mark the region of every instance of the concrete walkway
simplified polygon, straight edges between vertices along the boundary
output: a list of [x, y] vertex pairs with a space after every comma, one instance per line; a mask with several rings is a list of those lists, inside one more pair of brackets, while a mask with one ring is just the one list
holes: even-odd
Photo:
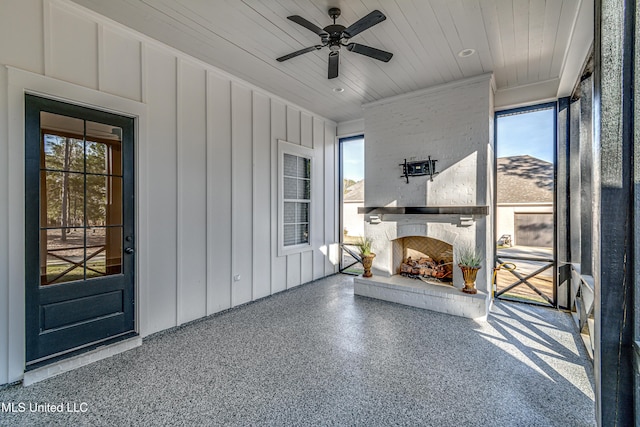
[[553, 249], [551, 248], [534, 247], [526, 246], [512, 246], [514, 247], [503, 248], [497, 249], [497, 256], [506, 258], [515, 257], [537, 258], [548, 259], [553, 259]]
[[[591, 365], [567, 313], [525, 305], [498, 303], [486, 323], [355, 296], [351, 276], [338, 275], [308, 284], [243, 307], [147, 338], [141, 347], [28, 387], [12, 386], [0, 390], [0, 425], [99, 425], [109, 426], [132, 425], [254, 425], [277, 426], [307, 425], [508, 426], [595, 426]], [[29, 412], [39, 404], [43, 408], [61, 404], [80, 412]], [[26, 412], [7, 412], [9, 402], [18, 410], [23, 403]]]

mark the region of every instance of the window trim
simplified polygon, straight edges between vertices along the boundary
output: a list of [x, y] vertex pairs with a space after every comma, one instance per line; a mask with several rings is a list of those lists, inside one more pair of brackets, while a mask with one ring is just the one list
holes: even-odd
[[[313, 207], [315, 200], [315, 185], [314, 181], [316, 165], [314, 159], [314, 150], [311, 148], [282, 140], [278, 140], [278, 166], [277, 166], [278, 180], [278, 256], [285, 256], [291, 254], [306, 252], [312, 248], [313, 234], [312, 236]], [[310, 179], [309, 220], [309, 235], [307, 243], [299, 244], [288, 246], [284, 246], [284, 204], [285, 200], [284, 195], [284, 154], [307, 158], [311, 163]]]

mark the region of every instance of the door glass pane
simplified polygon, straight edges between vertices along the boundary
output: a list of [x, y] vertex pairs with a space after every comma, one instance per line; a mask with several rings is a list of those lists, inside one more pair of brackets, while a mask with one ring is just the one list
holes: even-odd
[[87, 204], [86, 208], [87, 222], [87, 226], [97, 226], [118, 225], [122, 225], [122, 178], [109, 176], [97, 175], [86, 175], [87, 195]]
[[46, 112], [41, 112], [40, 116], [43, 139], [42, 150], [43, 154], [41, 164], [42, 168], [49, 169], [80, 172], [84, 171], [84, 157], [83, 159], [84, 145], [83, 139], [84, 131], [84, 121], [79, 119]]
[[84, 167], [83, 160], [83, 141], [79, 139], [59, 136], [46, 133], [44, 135], [43, 159], [44, 163], [43, 167], [46, 169], [82, 172]]
[[94, 227], [87, 230], [87, 250], [85, 259], [87, 271], [87, 279], [94, 277], [98, 277], [106, 275], [106, 259], [105, 254], [106, 232], [105, 228], [101, 227]]
[[77, 280], [82, 280], [84, 276], [83, 266], [84, 252], [84, 230], [81, 226], [80, 228], [64, 228], [45, 230], [41, 234], [46, 246], [44, 251], [41, 255], [41, 285], [55, 284]]
[[43, 198], [41, 201], [41, 227], [82, 227], [84, 223], [84, 175], [79, 173], [41, 171], [41, 191]]
[[122, 273], [123, 240], [123, 227], [108, 227], [105, 231], [105, 250], [106, 274], [109, 275], [118, 274]]
[[114, 127], [94, 122], [87, 122], [86, 166], [87, 173], [105, 174], [122, 176], [121, 143], [122, 130], [118, 127]]
[[114, 274], [120, 274], [122, 271], [122, 227], [92, 227], [87, 230], [87, 253], [86, 258], [87, 278], [97, 277]]
[[44, 112], [41, 115], [42, 140], [41, 145], [40, 199], [41, 246], [40, 251], [41, 285], [56, 284], [122, 273], [123, 236], [122, 171], [121, 128]]

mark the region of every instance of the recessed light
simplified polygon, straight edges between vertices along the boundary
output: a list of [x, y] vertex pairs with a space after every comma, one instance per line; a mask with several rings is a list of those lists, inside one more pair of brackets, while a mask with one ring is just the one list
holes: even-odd
[[464, 49], [459, 52], [458, 51], [458, 56], [464, 58], [464, 57], [468, 57], [472, 55], [476, 52], [475, 49], [469, 48], [465, 48], [467, 49]]
[[344, 88], [340, 87], [337, 87], [333, 88], [333, 91], [337, 93], [341, 93], [344, 92]]

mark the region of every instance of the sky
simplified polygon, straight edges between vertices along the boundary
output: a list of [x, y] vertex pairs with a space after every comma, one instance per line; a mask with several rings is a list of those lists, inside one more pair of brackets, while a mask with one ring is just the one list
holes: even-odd
[[364, 139], [358, 139], [342, 142], [343, 158], [343, 179], [351, 179], [357, 182], [358, 181], [364, 179]]
[[508, 116], [499, 116], [497, 120], [497, 139], [496, 143], [497, 157], [506, 157], [526, 154], [553, 163], [554, 159], [554, 109], [543, 110]]
[[[497, 139], [496, 143], [497, 157], [506, 157], [526, 154], [553, 163], [554, 161], [554, 108], [526, 113], [499, 117], [496, 124], [497, 128]], [[346, 141], [342, 143], [343, 157], [343, 178], [358, 181], [364, 178], [364, 139]]]

